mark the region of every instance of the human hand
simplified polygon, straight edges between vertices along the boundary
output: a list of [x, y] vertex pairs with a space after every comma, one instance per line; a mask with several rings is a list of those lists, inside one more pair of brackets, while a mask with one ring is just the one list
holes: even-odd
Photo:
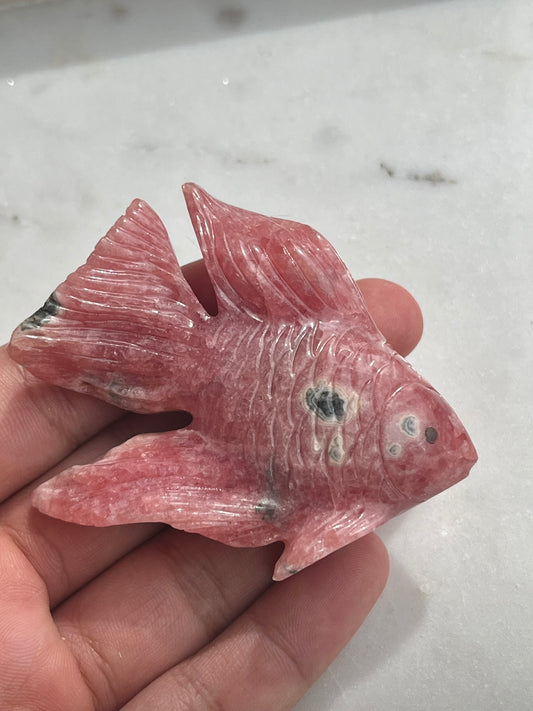
[[[279, 545], [253, 549], [230, 548], [210, 540], [151, 523], [100, 528], [84, 527], [47, 517], [30, 506], [30, 495], [35, 486], [70, 465], [89, 462], [136, 433], [174, 428], [183, 424], [179, 415], [134, 416], [102, 402], [37, 381], [9, 359], [5, 347], [0, 350], [0, 534], [0, 711], [77, 711], [215, 709], [290, 709], [327, 667], [364, 620], [385, 585], [388, 564], [384, 545], [372, 533], [280, 583], [271, 584], [273, 565], [280, 552]], [[417, 305], [403, 289], [380, 279], [359, 282], [370, 310], [384, 335], [401, 354], [406, 355], [419, 339], [423, 325]], [[204, 303], [213, 299], [202, 263], [183, 268], [187, 278]]]

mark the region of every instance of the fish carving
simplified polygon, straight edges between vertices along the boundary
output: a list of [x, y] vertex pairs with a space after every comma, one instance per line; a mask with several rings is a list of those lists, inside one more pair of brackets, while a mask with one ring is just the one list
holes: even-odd
[[193, 184], [184, 185], [184, 195], [217, 300], [218, 314], [209, 314], [200, 303], [182, 274], [162, 222], [146, 203], [137, 199], [99, 242], [86, 263], [61, 283], [42, 307], [13, 332], [9, 354], [39, 378], [139, 413], [184, 410], [193, 414], [190, 426], [176, 431], [135, 436], [91, 464], [71, 467], [34, 490], [33, 504], [44, 513], [67, 521], [94, 526], [157, 521], [234, 546], [253, 547], [283, 540], [285, 548], [275, 567], [274, 580], [281, 580], [364, 535], [397, 514], [433, 496], [466, 477], [478, 456], [462, 424], [445, 400], [388, 345], [368, 313], [359, 288], [332, 246], [311, 227], [288, 220], [268, 217], [225, 204]]

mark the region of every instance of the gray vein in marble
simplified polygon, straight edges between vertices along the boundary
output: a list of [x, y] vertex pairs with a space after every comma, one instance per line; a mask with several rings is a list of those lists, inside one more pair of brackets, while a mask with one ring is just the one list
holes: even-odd
[[399, 171], [389, 163], [381, 161], [379, 165], [380, 169], [391, 179], [397, 178], [417, 182], [428, 183], [435, 187], [442, 184], [451, 185], [456, 185], [458, 180], [446, 176], [441, 170], [437, 169], [426, 171], [411, 170], [403, 171]]

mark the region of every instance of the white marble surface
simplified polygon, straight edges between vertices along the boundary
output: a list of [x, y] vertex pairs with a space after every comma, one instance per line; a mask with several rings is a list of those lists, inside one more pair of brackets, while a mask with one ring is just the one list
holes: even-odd
[[298, 711], [502, 709], [533, 709], [533, 521], [532, 414], [533, 316], [533, 169], [533, 6], [529, 0], [383, 1], [344, 0], [283, 2], [192, 0], [91, 2], [71, 1], [0, 9], [0, 337], [6, 341], [12, 328], [38, 306], [67, 273], [84, 261], [94, 243], [135, 196], [146, 198], [165, 220], [182, 263], [199, 255], [178, 186], [193, 179], [221, 198], [260, 211], [308, 221], [332, 241], [357, 277], [380, 275], [406, 285], [420, 301], [426, 320], [425, 338], [410, 360], [456, 407], [479, 450], [480, 460], [468, 480], [381, 529], [393, 562], [388, 587], [359, 634], [298, 706]]

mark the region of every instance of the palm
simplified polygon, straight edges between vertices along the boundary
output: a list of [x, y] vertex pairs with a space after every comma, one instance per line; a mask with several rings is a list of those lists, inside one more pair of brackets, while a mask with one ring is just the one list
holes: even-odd
[[[29, 379], [0, 349], [0, 466], [0, 688], [0, 711], [16, 709], [53, 711], [133, 709], [246, 709], [252, 701], [253, 709], [290, 709], [358, 628], [378, 596], [386, 579], [387, 557], [378, 537], [369, 535], [284, 582], [271, 584], [272, 569], [280, 548], [233, 549], [206, 539], [149, 523], [98, 529], [70, 524], [44, 516], [30, 506], [30, 493], [35, 484], [71, 464], [89, 461], [136, 432], [173, 428], [179, 425], [175, 415], [147, 417], [127, 415], [103, 403]], [[361, 285], [381, 329], [397, 349], [405, 354], [417, 340], [422, 327], [414, 302], [396, 287], [374, 280]], [[207, 291], [202, 269], [190, 266], [188, 275], [199, 293]], [[405, 327], [398, 331], [398, 316]]]

